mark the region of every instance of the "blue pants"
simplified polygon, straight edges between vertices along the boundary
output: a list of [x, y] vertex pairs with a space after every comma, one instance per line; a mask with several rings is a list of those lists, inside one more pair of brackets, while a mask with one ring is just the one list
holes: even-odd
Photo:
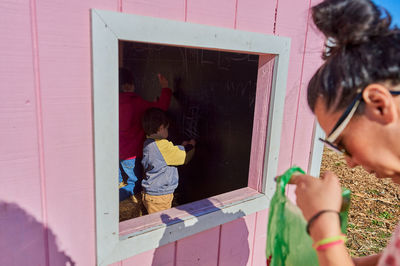
[[119, 181], [120, 183], [124, 181], [127, 185], [119, 189], [119, 201], [123, 201], [134, 194], [134, 192], [139, 192], [141, 187], [139, 177], [141, 177], [141, 172], [142, 167], [140, 161], [140, 159], [136, 158], [137, 159], [121, 160], [119, 166]]

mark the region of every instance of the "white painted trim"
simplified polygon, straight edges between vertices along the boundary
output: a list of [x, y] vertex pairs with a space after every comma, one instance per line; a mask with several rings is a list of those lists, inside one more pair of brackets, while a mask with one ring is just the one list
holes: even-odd
[[[324, 145], [320, 140], [319, 142], [319, 138], [324, 138], [326, 137], [324, 132], [320, 126], [317, 120], [315, 118], [314, 123], [314, 128], [312, 146], [311, 146], [309, 162], [308, 169], [308, 173], [312, 176], [319, 177], [320, 173], [320, 169], [322, 160]], [[327, 38], [326, 41], [326, 46], [324, 47], [331, 47], [334, 43], [334, 42], [332, 38]], [[330, 49], [326, 48], [326, 51]]]
[[286, 84], [288, 71], [290, 42], [288, 42], [287, 50], [283, 50], [282, 53], [276, 56], [274, 66], [274, 73], [272, 86], [270, 99], [266, 146], [265, 149], [265, 158], [263, 176], [263, 191], [265, 195], [272, 196], [274, 193], [276, 185], [274, 179], [277, 175], [278, 162], [279, 156], [281, 133], [283, 121], [284, 104], [286, 92]]
[[[282, 37], [175, 21], [93, 9], [91, 13], [92, 19], [92, 45], [94, 136], [94, 154], [95, 170], [97, 265], [106, 265], [135, 255], [162, 245], [214, 227], [221, 224], [232, 220], [267, 208], [274, 189], [273, 179], [277, 173], [287, 74], [289, 61], [290, 38]], [[268, 131], [266, 144], [263, 194], [243, 200], [227, 206], [222, 206], [216, 211], [195, 217], [189, 216], [183, 221], [167, 226], [160, 225], [145, 233], [136, 232], [128, 236], [119, 236], [118, 193], [117, 177], [118, 171], [118, 40], [122, 40], [231, 51], [260, 54], [272, 54], [276, 55], [268, 121]], [[167, 240], [163, 237], [166, 233], [170, 235]], [[115, 175], [115, 180], [109, 178]]]
[[[116, 37], [104, 24], [100, 17], [92, 13], [92, 48], [93, 102], [94, 138], [94, 159], [95, 189], [96, 217], [97, 263], [104, 266], [103, 261], [112, 254], [112, 250], [119, 244], [118, 234], [119, 213], [118, 186], [117, 182], [119, 157], [118, 154], [118, 127], [118, 90], [117, 86], [118, 82], [118, 43]], [[111, 176], [115, 176], [115, 180], [110, 179]]]
[[322, 141], [319, 141], [319, 138], [325, 138], [325, 134], [321, 127], [319, 125], [317, 121], [315, 119], [314, 127], [313, 140], [310, 155], [309, 165], [308, 169], [308, 173], [312, 176], [319, 177], [320, 173], [320, 169], [322, 160], [323, 152], [324, 145]]

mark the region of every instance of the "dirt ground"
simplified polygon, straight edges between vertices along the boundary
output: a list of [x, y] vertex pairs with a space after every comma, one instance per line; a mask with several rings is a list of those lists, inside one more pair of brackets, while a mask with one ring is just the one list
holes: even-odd
[[361, 167], [351, 169], [347, 167], [344, 157], [328, 149], [325, 148], [321, 168], [321, 173], [328, 170], [333, 171], [339, 176], [342, 185], [352, 191], [348, 225], [348, 239], [347, 246], [350, 252], [354, 256], [362, 256], [376, 253], [382, 250], [390, 239], [392, 232], [400, 219], [400, 188], [389, 179], [379, 179], [363, 170]]

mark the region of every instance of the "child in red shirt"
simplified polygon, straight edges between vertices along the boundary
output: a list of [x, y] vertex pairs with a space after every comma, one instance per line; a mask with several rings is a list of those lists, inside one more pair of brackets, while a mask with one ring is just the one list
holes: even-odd
[[165, 111], [169, 108], [172, 92], [168, 85], [168, 80], [160, 74], [158, 74], [159, 83], [162, 89], [161, 94], [157, 101], [153, 102], [146, 101], [136, 94], [132, 75], [131, 71], [125, 68], [119, 68], [119, 88], [120, 92], [119, 97], [119, 159], [120, 163], [119, 168], [119, 179], [120, 185], [119, 194], [120, 202], [132, 195], [140, 190], [140, 182], [137, 177], [141, 177], [141, 160], [145, 135], [141, 123], [141, 117], [147, 109], [154, 107], [159, 108]]

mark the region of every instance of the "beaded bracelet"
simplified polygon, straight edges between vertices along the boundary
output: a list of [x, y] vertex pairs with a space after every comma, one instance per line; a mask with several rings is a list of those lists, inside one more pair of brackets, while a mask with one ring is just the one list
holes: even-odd
[[317, 250], [318, 251], [325, 250], [335, 245], [345, 243], [347, 240], [346, 236], [342, 234], [342, 235], [330, 237], [323, 239], [313, 244], [313, 248]]
[[325, 250], [329, 248], [338, 244], [341, 244], [345, 242], [344, 240], [338, 240], [336, 241], [322, 245], [316, 248], [316, 251], [320, 251]]
[[[339, 220], [340, 218], [340, 213], [334, 210], [322, 210], [318, 212], [313, 216], [312, 217], [308, 222], [306, 228], [307, 233], [310, 235], [310, 228], [312, 224], [318, 217], [324, 213], [329, 212], [333, 212], [338, 214], [339, 216]], [[341, 221], [340, 222], [341, 224]]]

